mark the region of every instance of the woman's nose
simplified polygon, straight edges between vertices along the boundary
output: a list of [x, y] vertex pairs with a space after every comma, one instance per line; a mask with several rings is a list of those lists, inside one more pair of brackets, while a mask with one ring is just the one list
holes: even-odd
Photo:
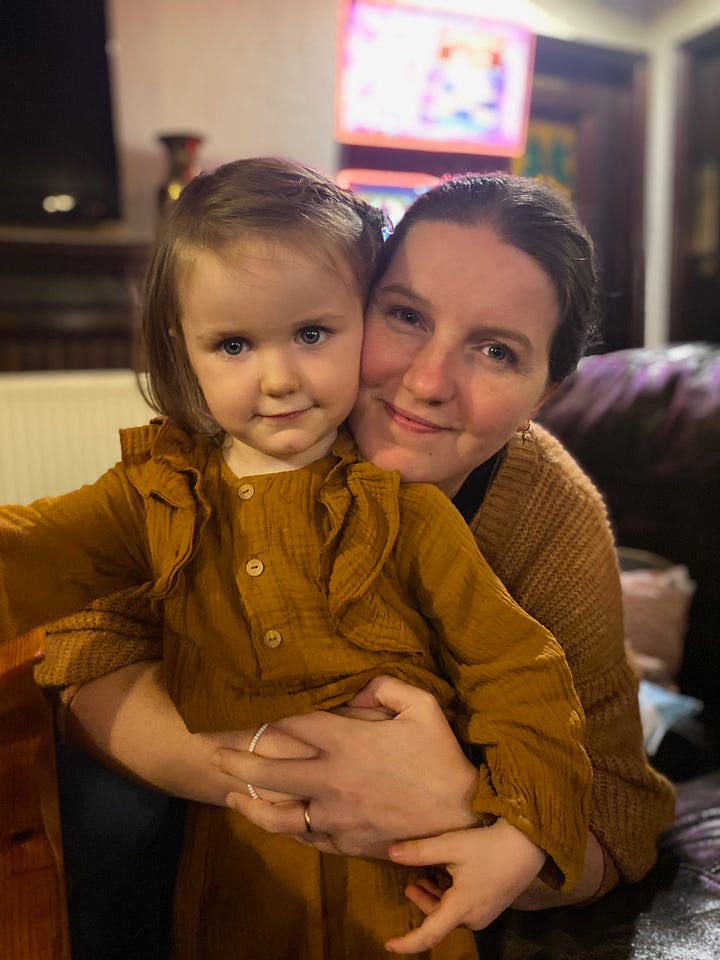
[[427, 343], [423, 349], [416, 354], [402, 379], [403, 386], [418, 399], [427, 403], [439, 403], [446, 402], [452, 398], [455, 392], [455, 384], [450, 356], [444, 352], [432, 343]]

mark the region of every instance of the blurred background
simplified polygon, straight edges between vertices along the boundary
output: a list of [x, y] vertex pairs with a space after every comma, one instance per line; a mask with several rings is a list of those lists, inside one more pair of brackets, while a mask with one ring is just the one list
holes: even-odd
[[[526, 145], [518, 157], [472, 151], [339, 142], [335, 121], [336, 94], [348, 56], [343, 50], [355, 8], [375, 6], [388, 26], [401, 7], [445, 19], [456, 46], [469, 35], [475, 18], [498, 18], [498, 4], [476, 0], [347, 0], [204, 0], [77, 0], [71, 5], [44, 0], [3, 0], [0, 27], [0, 248], [0, 370], [129, 366], [136, 277], [140, 275], [158, 220], [158, 192], [170, 188], [171, 166], [183, 163], [159, 137], [172, 133], [194, 148], [185, 159], [187, 172], [251, 154], [287, 154], [335, 175], [344, 168], [435, 175], [445, 172], [503, 168], [546, 178], [571, 195], [594, 238], [601, 257], [606, 299], [605, 350], [677, 341], [720, 339], [720, 116], [720, 6], [713, 0], [507, 0], [499, 8], [504, 21], [533, 37]], [[419, 33], [402, 22], [373, 63], [373, 87], [389, 94], [421, 55]], [[75, 176], [92, 192], [83, 202], [50, 181], [81, 161], [88, 165]], [[28, 184], [44, 195], [29, 214], [20, 201]], [[41, 104], [49, 85], [56, 94], [54, 104]]]

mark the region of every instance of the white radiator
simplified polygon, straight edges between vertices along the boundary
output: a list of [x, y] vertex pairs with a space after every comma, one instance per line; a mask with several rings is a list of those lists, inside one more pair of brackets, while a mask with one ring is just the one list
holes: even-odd
[[127, 370], [0, 373], [0, 503], [28, 503], [37, 498], [66, 492], [93, 481], [120, 459], [118, 428], [145, 424], [154, 415], [139, 392], [134, 372]]

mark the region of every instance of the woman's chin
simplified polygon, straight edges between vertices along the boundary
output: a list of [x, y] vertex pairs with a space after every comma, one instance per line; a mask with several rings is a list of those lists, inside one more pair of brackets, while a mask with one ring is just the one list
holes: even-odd
[[371, 451], [361, 451], [365, 457], [381, 469], [400, 472], [401, 482], [430, 482], [440, 484], [446, 478], [439, 475], [443, 473], [431, 458], [422, 456], [416, 451], [409, 451], [393, 444], [385, 446], [379, 445], [371, 445]]

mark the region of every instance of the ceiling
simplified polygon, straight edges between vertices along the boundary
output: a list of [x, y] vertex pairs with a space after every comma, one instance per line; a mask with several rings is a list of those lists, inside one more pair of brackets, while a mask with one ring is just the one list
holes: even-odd
[[640, 20], [651, 20], [674, 7], [680, 6], [684, 0], [596, 0], [599, 4], [615, 11], [624, 13]]

